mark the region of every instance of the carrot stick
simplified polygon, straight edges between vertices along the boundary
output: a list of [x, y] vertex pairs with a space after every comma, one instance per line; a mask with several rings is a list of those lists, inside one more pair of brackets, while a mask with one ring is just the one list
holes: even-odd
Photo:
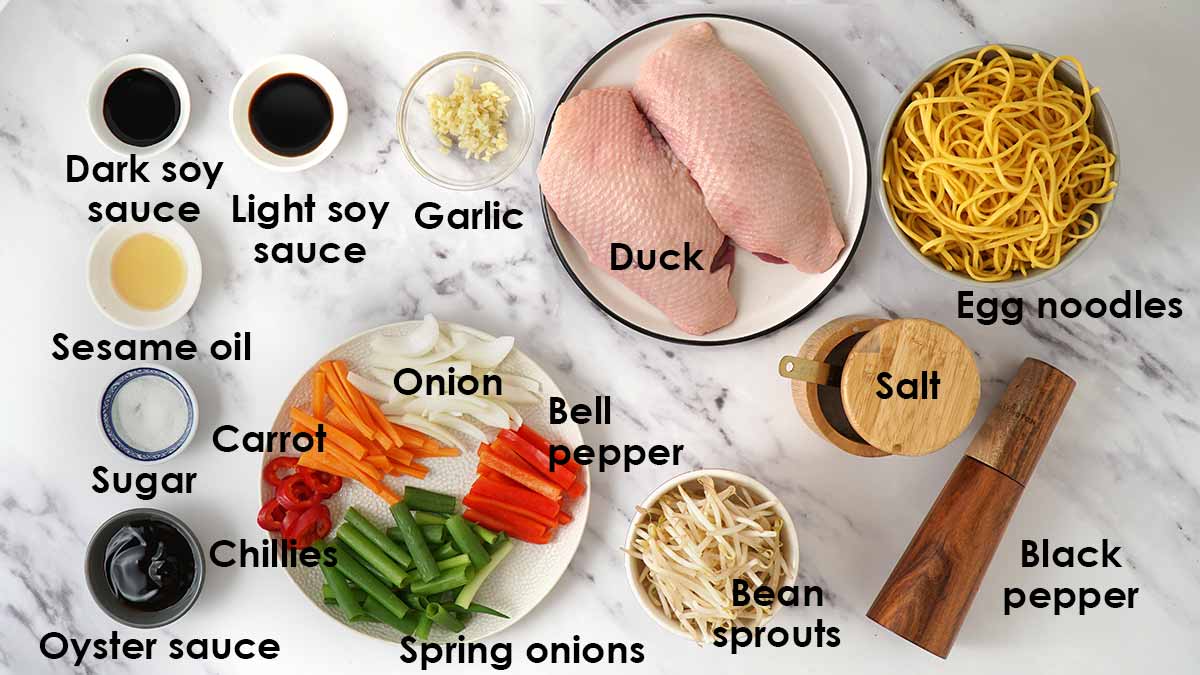
[[312, 397], [311, 408], [313, 417], [318, 420], [324, 419], [325, 401], [325, 375], [319, 370], [312, 375]]
[[417, 449], [406, 445], [406, 450], [409, 450], [414, 456], [421, 457], [456, 457], [462, 453], [456, 448], [451, 448], [444, 446], [440, 446], [435, 450], [429, 450], [422, 447]]
[[417, 464], [401, 464], [392, 462], [391, 473], [398, 474], [409, 475], [420, 479], [424, 479], [428, 473], [428, 468], [423, 465]]
[[560, 504], [528, 489], [519, 485], [515, 487], [489, 478], [485, 476], [479, 476], [471, 488], [470, 493], [486, 498], [498, 500], [530, 511], [549, 518], [556, 517], [560, 510]]
[[538, 493], [556, 501], [561, 499], [562, 491], [559, 487], [545, 480], [530, 470], [502, 459], [492, 452], [484, 452], [479, 461], [486, 466], [492, 468]]
[[393, 429], [402, 440], [405, 446], [423, 447], [425, 439], [427, 438], [424, 434], [412, 429], [397, 424], [391, 423]]
[[[385, 449], [391, 448], [392, 444], [391, 435], [386, 433], [382, 426], [389, 426], [388, 421], [370, 396], [365, 396], [352, 384], [347, 376], [346, 364], [342, 362], [335, 362], [332, 366], [342, 388], [347, 394], [350, 402], [360, 421], [373, 431], [372, 440]], [[366, 401], [372, 401], [369, 406]]]
[[383, 455], [392, 460], [404, 464], [410, 464], [414, 458], [414, 454], [405, 449], [395, 446], [390, 449], [383, 452]]
[[323, 424], [301, 409], [293, 407], [290, 413], [291, 419], [303, 426], [311, 433], [316, 433], [319, 426], [326, 432], [326, 441], [332, 440], [356, 458], [361, 459], [366, 453], [366, 448], [351, 436], [335, 426]]
[[377, 480], [383, 478], [383, 471], [363, 459], [356, 458], [346, 450], [336, 443], [331, 443], [327, 442], [325, 445], [325, 451], [340, 460], [351, 468], [360, 472], [368, 475]]
[[[387, 420], [385, 415], [380, 408], [376, 401], [372, 397], [359, 393], [368, 412], [371, 421], [375, 426], [394, 445], [401, 448], [404, 444], [403, 439], [395, 429], [393, 424]], [[347, 387], [354, 388], [352, 384], [351, 385], [347, 379]]]
[[316, 469], [357, 481], [385, 500], [390, 505], [397, 503], [400, 498], [383, 485], [381, 481], [365, 471], [363, 467], [348, 458], [348, 455], [340, 458], [336, 453], [327, 453], [319, 454], [315, 452], [307, 452], [302, 455], [298, 464], [309, 468]]
[[557, 516], [558, 524], [569, 524], [573, 519], [571, 515], [564, 511], [560, 511]]
[[532, 527], [527, 524], [522, 525], [509, 522], [489, 514], [472, 509], [468, 509], [462, 514], [465, 519], [495, 531], [503, 531], [518, 539], [537, 544], [544, 544], [549, 542], [550, 537], [548, 531], [542, 526], [532, 522]]
[[[348, 369], [344, 361], [336, 360], [331, 362], [332, 369], [338, 378], [343, 390], [347, 393], [350, 403], [353, 405], [361, 420], [369, 425], [373, 424], [372, 417], [363, 395], [348, 379]], [[389, 437], [388, 442], [391, 442]]]
[[302, 455], [297, 465], [320, 470], [347, 478], [356, 479], [356, 475], [345, 463], [331, 455], [327, 457], [314, 452], [310, 452]]
[[498, 500], [482, 496], [476, 493], [469, 493], [461, 500], [465, 507], [504, 518], [523, 518], [548, 528], [555, 528], [558, 524], [556, 515], [551, 517], [547, 517], [517, 506]]
[[328, 411], [324, 422], [327, 426], [332, 425], [337, 427], [342, 431], [356, 440], [365, 447], [370, 447], [374, 446], [374, 442], [361, 434], [351, 420], [343, 413], [341, 409], [335, 406]]
[[353, 404], [353, 400], [344, 387], [331, 362], [323, 362], [320, 367], [326, 376], [327, 386], [328, 391], [335, 404], [347, 418], [351, 421], [361, 434], [370, 440], [374, 440], [375, 432], [359, 415]]
[[391, 469], [391, 462], [387, 457], [380, 455], [368, 455], [362, 460], [378, 468], [385, 473]]
[[356, 461], [346, 456], [339, 456], [335, 454], [330, 458], [342, 464], [348, 469], [351, 474], [351, 478], [363, 484], [377, 494], [384, 488], [381, 482], [383, 476], [383, 472], [372, 465]]

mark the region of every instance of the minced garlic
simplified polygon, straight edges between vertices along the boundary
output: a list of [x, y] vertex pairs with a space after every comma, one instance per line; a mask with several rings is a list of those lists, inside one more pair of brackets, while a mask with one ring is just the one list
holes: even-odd
[[434, 132], [442, 146], [442, 153], [449, 153], [456, 140], [465, 157], [489, 161], [496, 154], [506, 149], [508, 145], [508, 139], [504, 124], [507, 119], [507, 104], [511, 99], [494, 82], [488, 81], [475, 88], [473, 76], [461, 73], [455, 76], [453, 92], [448, 96], [433, 94], [427, 99]]

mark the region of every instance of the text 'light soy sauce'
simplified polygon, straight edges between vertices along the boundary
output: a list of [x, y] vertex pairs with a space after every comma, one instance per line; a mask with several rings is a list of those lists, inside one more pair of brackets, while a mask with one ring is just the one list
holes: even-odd
[[137, 147], [149, 147], [167, 139], [175, 129], [180, 119], [181, 107], [179, 92], [166, 76], [154, 70], [146, 68], [136, 68], [123, 73], [113, 80], [106, 91], [103, 102], [103, 115], [105, 123], [114, 136], [122, 142]]
[[302, 156], [316, 149], [327, 137], [332, 127], [333, 109], [329, 95], [315, 82], [300, 74], [283, 74], [271, 78], [259, 86], [252, 97], [249, 107], [249, 119], [252, 132], [260, 144], [272, 153], [288, 157]]

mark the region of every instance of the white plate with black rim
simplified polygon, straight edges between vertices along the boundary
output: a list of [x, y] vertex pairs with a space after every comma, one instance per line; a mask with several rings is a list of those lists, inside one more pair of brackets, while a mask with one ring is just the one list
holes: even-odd
[[[516, 623], [547, 596], [568, 567], [583, 537], [590, 503], [591, 485], [584, 466], [587, 491], [580, 498], [567, 502], [572, 521], [559, 527], [550, 543], [539, 545], [518, 541], [512, 552], [481, 587], [477, 601], [509, 615], [508, 620], [483, 614], [473, 615], [461, 635], [465, 641], [483, 640]], [[310, 410], [312, 394], [310, 373], [318, 363], [332, 359], [344, 360], [351, 371], [364, 372], [372, 365], [370, 343], [375, 336], [407, 334], [422, 322], [412, 321], [381, 326], [356, 335], [334, 348], [304, 372], [287, 395], [274, 420], [271, 431], [280, 432], [291, 429], [289, 411], [293, 406]], [[536, 379], [543, 395], [542, 403], [514, 405], [527, 425], [543, 434], [550, 442], [576, 447], [584, 442], [576, 423], [549, 424], [549, 398], [564, 396], [556, 384], [539, 365], [515, 347], [494, 371]], [[455, 457], [421, 460], [431, 469], [425, 479], [388, 476], [383, 481], [397, 494], [407, 484], [455, 496], [460, 502], [475, 480], [478, 457], [472, 450]], [[326, 615], [354, 631], [391, 642], [400, 642], [405, 635], [383, 624], [362, 622], [349, 623], [341, 610], [323, 603], [323, 575], [317, 567], [286, 567], [287, 574], [310, 601]], [[395, 524], [385, 502], [358, 482], [345, 480], [341, 490], [326, 501], [335, 529], [343, 521], [346, 508], [353, 506], [376, 525], [383, 527]], [[435, 625], [430, 642], [453, 642], [457, 637]], [[484, 339], [492, 338], [476, 329], [442, 321], [442, 328], [472, 333]], [[259, 505], [274, 496], [274, 489], [260, 478]], [[260, 470], [279, 454], [264, 454]]]
[[[870, 189], [869, 150], [861, 121], [844, 87], [818, 57], [793, 38], [772, 27], [741, 17], [708, 13], [683, 15], [654, 21], [622, 35], [593, 56], [573, 78], [560, 99], [558, 105], [581, 90], [607, 86], [633, 86], [643, 61], [676, 31], [693, 23], [709, 22], [722, 42], [750, 64], [801, 130], [829, 191], [835, 219], [847, 244], [835, 264], [822, 274], [804, 274], [789, 265], [775, 265], [759, 260], [752, 253], [739, 249], [730, 285], [739, 310], [734, 322], [703, 336], [690, 335], [675, 327], [662, 313], [603, 270], [590, 264], [584, 251], [557, 218], [543, 196], [542, 209], [550, 239], [563, 266], [584, 294], [612, 318], [641, 333], [672, 342], [696, 345], [720, 345], [752, 340], [784, 327], [812, 308], [833, 288], [857, 249], [866, 221]], [[547, 126], [547, 139], [553, 118]]]

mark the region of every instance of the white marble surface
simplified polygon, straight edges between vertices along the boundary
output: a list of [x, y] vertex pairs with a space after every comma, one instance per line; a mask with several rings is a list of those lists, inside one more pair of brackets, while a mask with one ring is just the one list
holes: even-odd
[[[1194, 37], [1200, 21], [1194, 2], [892, 2], [659, 4], [613, 0], [578, 2], [301, 3], [270, 0], [242, 3], [128, 3], [13, 0], [0, 14], [0, 192], [5, 233], [0, 255], [7, 321], [0, 335], [5, 361], [0, 428], [0, 671], [23, 674], [72, 670], [38, 655], [38, 638], [49, 630], [94, 638], [115, 628], [88, 597], [81, 570], [84, 546], [93, 529], [112, 513], [144, 504], [133, 496], [92, 493], [91, 468], [98, 463], [128, 470], [100, 440], [92, 410], [116, 363], [56, 361], [49, 357], [54, 332], [95, 339], [127, 336], [95, 310], [84, 287], [83, 264], [96, 226], [84, 217], [91, 199], [192, 199], [205, 215], [191, 228], [205, 260], [204, 287], [189, 317], [157, 335], [206, 341], [240, 330], [253, 330], [256, 353], [250, 363], [171, 362], [191, 380], [201, 400], [204, 427], [188, 453], [165, 468], [199, 472], [196, 494], [159, 496], [153, 503], [190, 521], [203, 539], [256, 536], [257, 457], [218, 454], [207, 440], [216, 422], [266, 428], [295, 377], [328, 347], [365, 328], [428, 313], [514, 336], [577, 400], [609, 392], [618, 418], [611, 427], [583, 429], [590, 441], [685, 443], [687, 465], [736, 467], [764, 479], [783, 496], [802, 533], [802, 577], [829, 590], [826, 608], [784, 610], [779, 625], [805, 625], [820, 618], [843, 632], [840, 648], [753, 651], [734, 657], [667, 636], [640, 612], [624, 580], [618, 550], [634, 503], [677, 469], [662, 466], [620, 476], [597, 476], [588, 534], [554, 596], [500, 637], [520, 645], [546, 640], [643, 641], [648, 655], [639, 672], [892, 673], [1192, 673], [1200, 671], [1200, 439], [1197, 335], [1197, 141]], [[1110, 297], [1128, 288], [1184, 299], [1185, 316], [1176, 320], [1037, 320], [987, 327], [955, 318], [954, 286], [921, 269], [901, 250], [874, 207], [858, 257], [825, 303], [791, 327], [753, 343], [720, 348], [680, 348], [629, 332], [589, 305], [556, 261], [536, 212], [535, 151], [516, 176], [492, 192], [458, 196], [429, 186], [405, 162], [392, 132], [394, 111], [408, 75], [440, 53], [463, 48], [494, 53], [524, 74], [543, 124], [563, 86], [590, 55], [620, 33], [656, 17], [708, 9], [743, 14], [777, 26], [813, 49], [843, 80], [873, 141], [900, 88], [929, 62], [963, 46], [1000, 39], [1078, 56], [1100, 87], [1119, 128], [1124, 176], [1115, 210], [1095, 245], [1070, 271], [1019, 295]], [[924, 316], [949, 324], [976, 350], [984, 379], [982, 410], [994, 403], [1022, 357], [1030, 354], [1055, 363], [1078, 379], [1078, 390], [1012, 522], [949, 662], [940, 662], [867, 621], [862, 615], [965, 446], [965, 437], [943, 452], [919, 460], [860, 460], [832, 449], [802, 426], [774, 364], [823, 321], [848, 313]], [[216, 570], [196, 608], [160, 636], [278, 638], [283, 654], [276, 662], [89, 662], [86, 673], [407, 671], [396, 647], [339, 629], [315, 613], [281, 570]], [[115, 55], [148, 51], [170, 59], [187, 76], [194, 109], [184, 141], [159, 159], [225, 161], [221, 180], [212, 192], [177, 186], [66, 184], [65, 154], [111, 159], [89, 132], [82, 104], [93, 75]], [[347, 89], [353, 117], [334, 157], [299, 176], [267, 173], [237, 151], [227, 127], [227, 100], [243, 68], [283, 50], [309, 54], [333, 68]], [[282, 227], [269, 234], [230, 220], [229, 194], [277, 195], [286, 191], [328, 199], [391, 199], [392, 209], [381, 231], [360, 236], [329, 225]], [[1139, 586], [1137, 608], [1055, 618], [1043, 611], [1002, 616], [1002, 588], [1062, 585]], [[411, 221], [412, 207], [428, 198], [468, 207], [498, 197], [530, 213], [521, 231], [459, 235], [419, 230]], [[366, 241], [370, 258], [362, 266], [262, 266], [250, 262], [251, 242], [287, 238]], [[1080, 546], [1107, 537], [1123, 547], [1124, 568], [1115, 570], [1021, 570], [1018, 540], [1043, 537]], [[535, 669], [518, 659], [514, 672], [604, 671], [603, 665]], [[441, 671], [492, 672], [487, 665]]]

